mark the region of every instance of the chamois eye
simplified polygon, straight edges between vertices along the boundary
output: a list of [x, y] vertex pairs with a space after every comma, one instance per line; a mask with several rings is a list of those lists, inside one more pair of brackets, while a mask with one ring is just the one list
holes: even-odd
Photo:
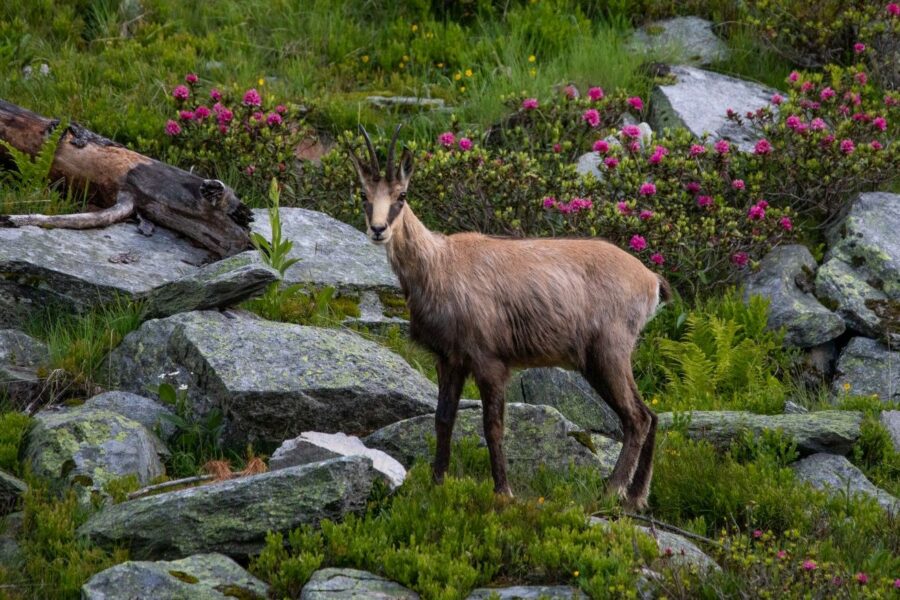
[[406, 201], [407, 193], [404, 191], [399, 194], [397, 200], [399, 202], [404, 202]]

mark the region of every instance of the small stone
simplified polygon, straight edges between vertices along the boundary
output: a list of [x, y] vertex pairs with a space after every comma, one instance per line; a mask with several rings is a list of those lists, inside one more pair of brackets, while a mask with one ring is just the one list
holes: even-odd
[[299, 600], [418, 600], [420, 595], [399, 584], [369, 572], [355, 569], [349, 569], [327, 568], [316, 571], [301, 591]]
[[893, 410], [889, 411], [881, 411], [880, 420], [887, 430], [892, 440], [895, 451], [900, 452], [900, 410]]
[[895, 513], [900, 509], [900, 501], [896, 498], [871, 483], [860, 470], [844, 457], [831, 454], [819, 453], [805, 458], [791, 465], [800, 480], [809, 482], [815, 488], [828, 491], [834, 495], [841, 495], [845, 494], [866, 496], [875, 499], [885, 510]]
[[692, 16], [657, 21], [643, 26], [634, 33], [628, 44], [631, 49], [646, 53], [657, 52], [674, 53], [684, 61], [701, 66], [724, 60], [728, 57], [728, 47], [713, 31], [714, 24], [707, 20]]
[[42, 367], [46, 367], [51, 359], [46, 345], [20, 331], [12, 329], [0, 329], [0, 398], [4, 398], [16, 409], [24, 409], [38, 401], [44, 393], [44, 381], [39, 372]]
[[783, 409], [784, 414], [805, 414], [809, 412], [809, 411], [806, 407], [789, 400], [785, 402], [784, 411]]
[[578, 588], [569, 586], [539, 586], [520, 586], [489, 588], [480, 588], [473, 590], [465, 600], [585, 600], [589, 597]]

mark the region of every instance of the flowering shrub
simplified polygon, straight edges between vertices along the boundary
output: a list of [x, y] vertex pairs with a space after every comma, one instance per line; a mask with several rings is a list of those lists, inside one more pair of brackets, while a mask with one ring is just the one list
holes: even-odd
[[822, 0], [814, 3], [801, 0], [749, 0], [745, 4], [749, 13], [749, 20], [761, 33], [763, 38], [789, 60], [804, 67], [821, 67], [831, 63], [848, 64], [862, 59], [883, 83], [897, 85], [900, 81], [900, 68], [897, 64], [896, 53], [900, 48], [900, 6], [897, 2], [881, 0]]
[[[250, 192], [262, 197], [272, 177], [282, 178], [294, 163], [294, 151], [301, 139], [311, 134], [298, 107], [273, 103], [254, 88], [242, 92], [224, 91], [214, 87], [205, 92], [201, 87], [197, 75], [190, 73], [184, 77], [185, 83], [174, 87], [171, 94], [176, 114], [165, 123], [164, 130], [167, 139], [161, 149], [167, 161], [209, 177], [221, 177], [229, 173], [229, 181], [235, 184], [239, 192]], [[237, 178], [232, 171], [240, 172]]]

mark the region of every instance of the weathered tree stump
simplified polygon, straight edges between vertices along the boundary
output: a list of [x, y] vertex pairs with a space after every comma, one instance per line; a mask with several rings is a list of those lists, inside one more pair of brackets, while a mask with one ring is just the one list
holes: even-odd
[[[101, 210], [71, 215], [0, 215], [0, 226], [13, 227], [31, 225], [54, 228], [87, 228], [102, 227], [124, 219], [136, 213], [144, 219], [177, 232], [191, 239], [220, 257], [233, 255], [250, 247], [249, 224], [252, 220], [252, 213], [237, 197], [234, 192], [220, 181], [206, 179], [132, 151], [117, 143], [96, 134], [76, 124], [71, 124], [60, 138], [51, 171], [51, 180], [63, 180], [67, 186], [80, 190], [87, 188], [89, 202]], [[35, 155], [53, 130], [59, 125], [59, 120], [48, 119], [0, 99], [0, 137], [18, 150]], [[0, 146], [0, 158], [6, 158], [6, 152]]]

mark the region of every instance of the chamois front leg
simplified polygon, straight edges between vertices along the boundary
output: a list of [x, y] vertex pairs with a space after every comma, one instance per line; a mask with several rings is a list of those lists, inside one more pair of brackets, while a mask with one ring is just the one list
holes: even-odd
[[436, 447], [436, 454], [433, 466], [433, 475], [435, 482], [441, 483], [449, 466], [452, 434], [461, 395], [467, 372], [462, 366], [452, 364], [448, 361], [439, 358], [437, 365], [439, 390], [437, 410], [435, 415]]
[[509, 375], [509, 369], [500, 362], [475, 372], [475, 378], [480, 390], [483, 409], [483, 423], [484, 433], [490, 456], [491, 467], [494, 483], [495, 493], [513, 496], [507, 475], [507, 464], [503, 448], [505, 401], [505, 388]]

